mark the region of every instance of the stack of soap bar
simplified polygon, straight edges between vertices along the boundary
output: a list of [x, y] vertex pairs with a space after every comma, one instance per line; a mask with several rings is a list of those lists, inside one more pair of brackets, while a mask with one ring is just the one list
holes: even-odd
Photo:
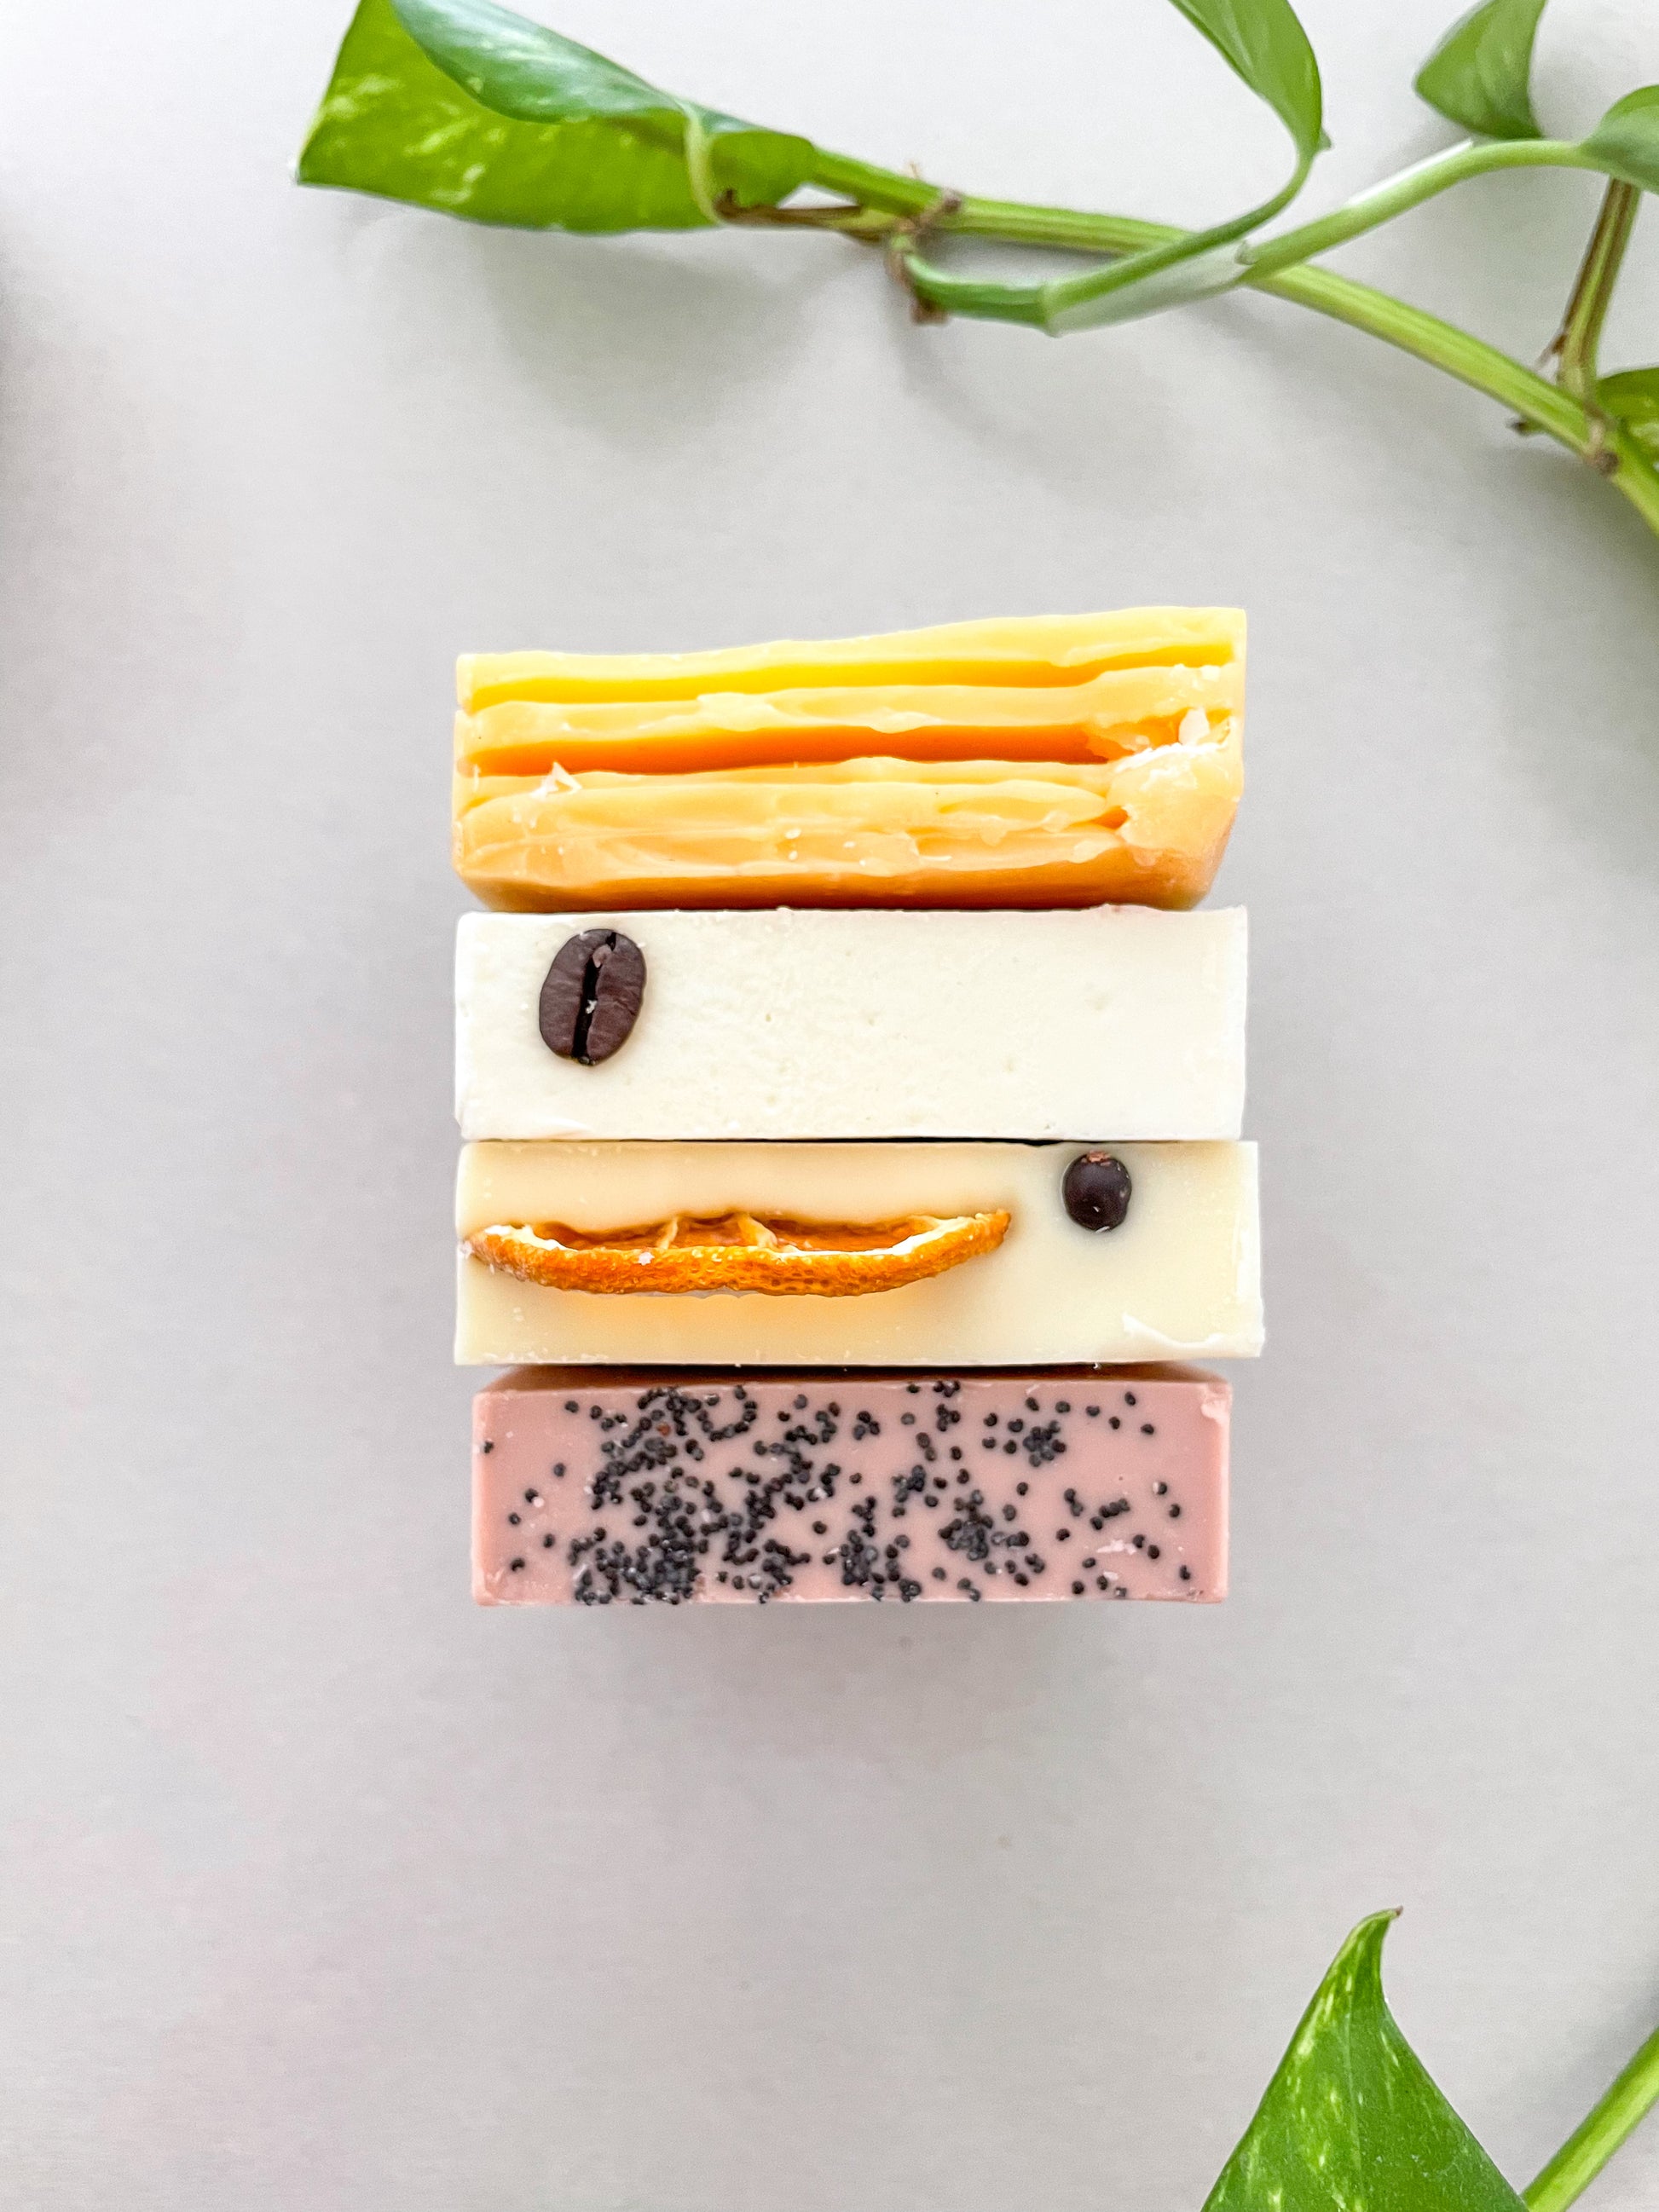
[[1238, 795], [1243, 618], [1224, 610], [1158, 610], [964, 625], [886, 637], [626, 659], [532, 653], [463, 661], [456, 792], [456, 864], [495, 912], [463, 921], [456, 959], [460, 1359], [517, 1370], [476, 1401], [475, 1591], [486, 1603], [1218, 1595], [1225, 1590], [1227, 1390], [1211, 1376], [1150, 1363], [1255, 1354], [1261, 1332], [1255, 1150], [1243, 1142], [1245, 917], [1179, 912], [1208, 889]]

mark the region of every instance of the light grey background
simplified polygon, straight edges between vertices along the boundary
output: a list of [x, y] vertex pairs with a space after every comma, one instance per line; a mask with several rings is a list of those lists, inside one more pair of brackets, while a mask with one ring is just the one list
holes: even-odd
[[[61, 0], [6, 10], [0, 62], [0, 684], [4, 695], [4, 1188], [3, 2196], [40, 2212], [1190, 2212], [1243, 2124], [1330, 1951], [1362, 1912], [1401, 1903], [1389, 1986], [1407, 2033], [1510, 2173], [1525, 2179], [1659, 2015], [1654, 1358], [1659, 1081], [1659, 550], [1607, 488], [1432, 373], [1291, 308], [1246, 298], [1061, 344], [986, 326], [913, 331], [872, 258], [839, 243], [744, 235], [605, 243], [493, 234], [286, 183], [347, 0]], [[451, 659], [461, 647], [670, 647], [1161, 599], [1246, 602], [1254, 622], [1249, 793], [1220, 890], [1255, 919], [1252, 1128], [1265, 1147], [1272, 1350], [1238, 1384], [1235, 1595], [1223, 1609], [501, 1616], [467, 1602], [465, 1377], [450, 1370], [447, 772]], [[683, 90], [975, 188], [1194, 219], [1243, 203], [1281, 162], [1273, 128], [1158, 0], [563, 2], [560, 23]], [[1531, 355], [1550, 334], [1595, 188], [1559, 175], [1478, 185], [1346, 260]], [[1450, 0], [1316, 0], [1334, 135], [1321, 200], [1444, 141], [1407, 89]], [[1650, 214], [1614, 352], [1651, 359], [1659, 229]], [[1593, 2198], [1600, 2212], [1654, 2202], [1659, 2130]]]

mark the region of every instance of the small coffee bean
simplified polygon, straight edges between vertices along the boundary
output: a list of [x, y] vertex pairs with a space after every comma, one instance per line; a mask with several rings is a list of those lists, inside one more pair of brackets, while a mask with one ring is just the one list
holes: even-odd
[[544, 1041], [555, 1054], [590, 1066], [609, 1058], [628, 1040], [641, 1009], [647, 975], [643, 954], [635, 941], [617, 931], [596, 927], [570, 937], [559, 950], [543, 983], [538, 1003], [538, 1026]]
[[1121, 1225], [1128, 1212], [1133, 1187], [1128, 1170], [1119, 1158], [1106, 1152], [1092, 1151], [1078, 1155], [1066, 1170], [1062, 1185], [1062, 1197], [1067, 1214], [1073, 1222], [1091, 1231], [1112, 1231]]

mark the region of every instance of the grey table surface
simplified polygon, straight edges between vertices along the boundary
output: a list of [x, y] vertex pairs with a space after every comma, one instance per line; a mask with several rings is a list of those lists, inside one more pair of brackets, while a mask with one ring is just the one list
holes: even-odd
[[[1263, 299], [1238, 299], [1063, 344], [984, 325], [913, 330], [871, 258], [847, 245], [747, 234], [605, 243], [490, 233], [286, 181], [346, 14], [343, 0], [61, 0], [0, 21], [0, 695], [3, 696], [4, 1492], [0, 2191], [40, 2212], [1178, 2212], [1200, 2202], [1339, 1938], [1364, 1911], [1398, 1903], [1389, 1988], [1407, 2033], [1509, 2172], [1525, 2179], [1659, 2015], [1654, 1370], [1659, 1103], [1659, 550], [1601, 483], [1403, 356]], [[449, 1366], [449, 945], [446, 774], [452, 656], [472, 647], [663, 647], [1163, 599], [1246, 603], [1254, 623], [1249, 794], [1219, 890], [1255, 920], [1251, 1130], [1264, 1146], [1271, 1351], [1237, 1382], [1235, 1593], [1224, 1608], [499, 1615], [467, 1601], [466, 1376]], [[1272, 125], [1157, 0], [799, 4], [568, 0], [561, 24], [686, 91], [978, 189], [1193, 219], [1242, 203], [1282, 158]], [[1550, 333], [1595, 189], [1559, 175], [1480, 185], [1344, 260], [1531, 356]], [[1407, 85], [1444, 19], [1438, 0], [1316, 0], [1334, 135], [1323, 200], [1445, 142]], [[1651, 358], [1659, 229], [1639, 241], [1613, 352]], [[1607, 2212], [1659, 2196], [1659, 2127], [1586, 2200]]]

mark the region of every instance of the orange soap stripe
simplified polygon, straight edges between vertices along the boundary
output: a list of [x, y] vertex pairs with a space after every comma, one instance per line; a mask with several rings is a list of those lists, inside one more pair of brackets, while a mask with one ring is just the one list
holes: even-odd
[[[483, 775], [544, 776], [556, 764], [575, 775], [598, 768], [647, 775], [848, 761], [871, 757], [878, 735], [868, 726], [816, 726], [742, 731], [693, 731], [620, 737], [562, 732], [556, 737], [537, 735], [532, 710], [515, 705], [458, 720], [457, 758]], [[989, 754], [1012, 762], [1091, 763], [1176, 742], [1181, 717], [1146, 717], [1114, 730], [1109, 738], [1055, 724], [1026, 729], [1000, 727], [992, 734], [983, 726], [944, 725], [892, 733], [879, 747], [884, 757], [921, 762], [982, 760]]]

